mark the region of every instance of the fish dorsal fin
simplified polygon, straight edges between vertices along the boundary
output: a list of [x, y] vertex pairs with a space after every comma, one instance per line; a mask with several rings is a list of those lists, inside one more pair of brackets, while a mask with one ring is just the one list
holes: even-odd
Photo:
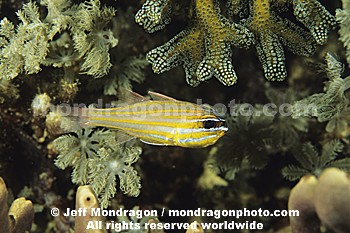
[[128, 89], [121, 88], [120, 91], [119, 97], [119, 101], [117, 102], [131, 104], [142, 102], [145, 101], [147, 101], [149, 100], [139, 94]]
[[212, 114], [216, 115], [217, 114], [215, 109], [211, 106], [207, 104], [202, 104], [201, 107], [206, 114]]
[[177, 100], [171, 97], [167, 96], [163, 94], [158, 93], [150, 91], [148, 93], [151, 97], [154, 100], [169, 101], [177, 101]]
[[127, 142], [132, 140], [136, 138], [136, 137], [130, 135], [119, 130], [117, 130], [116, 133], [116, 141], [117, 145], [120, 145]]

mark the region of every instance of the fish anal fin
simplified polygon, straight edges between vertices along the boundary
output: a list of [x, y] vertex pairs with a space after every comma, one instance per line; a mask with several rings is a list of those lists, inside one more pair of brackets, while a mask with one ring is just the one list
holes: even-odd
[[142, 139], [140, 139], [140, 141], [146, 144], [158, 146], [169, 146], [172, 144], [167, 144], [156, 142], [146, 140]]
[[158, 93], [150, 91], [148, 93], [154, 101], [155, 100], [171, 101], [177, 101], [177, 100], [171, 97], [167, 96], [163, 94]]
[[132, 140], [136, 138], [135, 137], [123, 132], [119, 130], [117, 130], [116, 133], [116, 141], [117, 145], [120, 145], [127, 142]]

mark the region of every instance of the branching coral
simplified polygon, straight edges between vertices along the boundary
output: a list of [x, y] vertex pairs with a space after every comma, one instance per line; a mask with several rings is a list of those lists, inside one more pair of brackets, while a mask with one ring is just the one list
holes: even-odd
[[[269, 80], [283, 80], [287, 75], [286, 71], [283, 45], [296, 54], [308, 56], [313, 53], [316, 44], [325, 44], [329, 30], [335, 23], [334, 17], [316, 0], [275, 1], [261, 0], [239, 1], [227, 0], [228, 15], [238, 14], [243, 17], [239, 23], [232, 22], [221, 14], [218, 0], [194, 0], [188, 4], [193, 7], [194, 14], [189, 14], [193, 19], [189, 27], [181, 32], [172, 39], [163, 45], [150, 51], [147, 55], [148, 60], [151, 64], [155, 73], [163, 73], [182, 63], [186, 73], [186, 81], [193, 86], [198, 85], [200, 81], [204, 81], [214, 76], [225, 85], [233, 85], [237, 79], [231, 60], [231, 46], [247, 48], [255, 43], [259, 58], [265, 73], [265, 77]], [[173, 6], [176, 1], [161, 1], [147, 0], [136, 16], [136, 22], [143, 26], [147, 32], [152, 32], [161, 29], [170, 21]], [[295, 16], [310, 32], [298, 26], [291, 21], [276, 15], [289, 7], [293, 7]]]
[[14, 100], [19, 98], [19, 95], [17, 87], [13, 83], [12, 84], [10, 80], [0, 79], [0, 103], [2, 104], [5, 100], [6, 98], [10, 100]]
[[114, 147], [112, 148], [101, 148], [98, 152], [97, 157], [89, 159], [89, 182], [95, 192], [99, 195], [101, 207], [106, 208], [109, 204], [109, 199], [115, 195], [116, 191], [116, 176], [119, 176], [120, 189], [126, 194], [133, 196], [138, 196], [140, 193], [141, 184], [140, 183], [140, 178], [137, 173], [137, 172], [131, 165], [137, 161], [141, 152], [141, 148], [137, 147], [124, 148], [120, 147]]
[[346, 78], [341, 78], [342, 64], [329, 54], [327, 54], [326, 59], [327, 66], [326, 70], [329, 80], [325, 86], [323, 93], [317, 93], [301, 100], [295, 102], [293, 106], [293, 119], [302, 116], [316, 117], [319, 122], [328, 122], [326, 128], [328, 132], [337, 132], [337, 134], [346, 134], [345, 129], [348, 123], [347, 116], [349, 109], [349, 101], [344, 92], [350, 88], [350, 76]]
[[57, 40], [50, 42], [50, 45], [49, 52], [43, 63], [43, 64], [47, 66], [60, 67], [69, 67], [73, 66], [74, 63], [78, 61], [79, 57], [79, 56], [78, 52], [74, 50], [73, 46], [73, 42], [70, 36], [67, 32], [64, 32]]
[[241, 168], [244, 163], [256, 169], [261, 169], [266, 166], [269, 159], [269, 155], [279, 152], [285, 153], [292, 148], [299, 146], [301, 134], [303, 132], [307, 132], [308, 128], [308, 123], [307, 118], [292, 119], [290, 109], [286, 108], [298, 97], [296, 93], [290, 89], [283, 91], [269, 87], [267, 87], [265, 94], [271, 102], [265, 105], [257, 105], [253, 106], [249, 104], [243, 104], [231, 106], [231, 116], [227, 116], [226, 120], [229, 130], [228, 134], [223, 138], [222, 143], [218, 150], [218, 156], [211, 156], [210, 165], [219, 173], [224, 172], [226, 177], [233, 177], [236, 172]]
[[105, 95], [117, 95], [120, 90], [127, 89], [127, 90], [131, 89], [131, 82], [141, 83], [145, 78], [144, 72], [142, 71], [148, 64], [144, 57], [136, 57], [132, 56], [127, 58], [124, 60], [118, 60], [117, 64], [114, 65], [107, 76], [102, 79], [104, 80], [96, 79], [90, 81], [88, 88], [92, 89], [97, 88], [103, 84], [103, 90]]
[[270, 127], [273, 140], [277, 147], [279, 147], [284, 151], [287, 149], [298, 146], [300, 140], [301, 132], [307, 133], [308, 129], [308, 119], [305, 117], [301, 117], [294, 119], [291, 116], [291, 104], [300, 96], [293, 89], [289, 88], [285, 90], [280, 90], [268, 87], [265, 93], [267, 97], [271, 102], [273, 108], [272, 111], [275, 111], [273, 123]]
[[297, 98], [297, 94], [290, 89], [288, 89], [284, 92], [280, 90], [268, 87], [265, 94], [271, 102], [264, 105], [258, 105], [242, 104], [231, 106], [231, 115], [226, 117], [226, 120], [229, 131], [221, 141], [218, 148], [214, 148], [210, 153], [208, 161], [208, 165], [215, 173], [223, 175], [227, 180], [233, 180], [238, 172], [244, 169], [248, 170], [255, 169], [263, 169], [268, 163], [271, 156], [285, 154], [292, 149], [300, 146], [300, 141], [303, 132], [307, 132], [308, 128], [308, 122], [306, 118], [292, 119], [290, 116], [290, 110], [283, 107], [290, 106], [290, 102]]
[[78, 131], [74, 134], [70, 134], [61, 136], [53, 141], [53, 145], [56, 149], [59, 155], [55, 161], [55, 165], [61, 169], [64, 169], [70, 166], [74, 167], [72, 175], [72, 182], [81, 185], [87, 184], [88, 180], [88, 159], [92, 158], [97, 157], [97, 152], [110, 138], [114, 138], [116, 136], [113, 132], [106, 130], [88, 128], [86, 129], [82, 129]]
[[[135, 16], [131, 8], [126, 9], [128, 10], [118, 9], [118, 16], [112, 20], [113, 25], [112, 29], [113, 33], [118, 36], [118, 40], [121, 45], [116, 47], [111, 55], [111, 62], [113, 65], [107, 75], [100, 79], [91, 79], [88, 85], [88, 89], [93, 90], [102, 89], [105, 95], [115, 95], [119, 94], [121, 89], [132, 89], [132, 82], [140, 83], [145, 80], [146, 73], [144, 69], [149, 65], [144, 55], [141, 55], [135, 38], [144, 33], [132, 20]], [[134, 34], [131, 38], [130, 34]]]
[[[271, 139], [269, 129], [273, 120], [273, 117], [264, 115], [258, 105], [256, 109], [245, 112], [240, 111], [231, 116], [226, 119], [229, 130], [227, 137], [222, 139], [223, 144], [222, 151], [216, 159], [218, 166], [228, 170], [240, 168], [244, 160], [248, 160], [251, 166], [255, 168], [262, 168], [267, 164], [268, 158], [268, 149], [270, 146]], [[237, 106], [237, 109], [243, 110], [244, 104]]]
[[346, 53], [347, 63], [350, 64], [350, 36], [348, 32], [349, 32], [350, 28], [350, 1], [348, 0], [344, 0], [342, 1], [343, 9], [337, 9], [336, 14], [336, 19], [339, 23], [340, 27], [339, 31], [340, 39], [344, 44], [344, 46], [346, 49]]
[[350, 158], [348, 157], [338, 159], [338, 154], [343, 151], [343, 145], [338, 140], [334, 140], [327, 143], [323, 146], [321, 153], [318, 153], [315, 147], [311, 143], [307, 143], [302, 146], [301, 152], [295, 152], [294, 156], [297, 160], [300, 163], [301, 167], [292, 165], [285, 167], [282, 171], [283, 176], [290, 180], [295, 180], [300, 178], [305, 175], [310, 174], [317, 176], [319, 176], [324, 169], [328, 167], [335, 167], [346, 170], [350, 170]]
[[237, 47], [242, 47], [246, 48], [250, 46], [253, 41], [253, 35], [245, 28], [238, 24], [230, 23], [227, 19], [220, 15], [219, 7], [216, 2], [210, 0], [204, 1], [196, 0], [195, 3], [196, 14], [198, 23], [198, 27], [204, 29], [205, 56], [197, 68], [196, 74], [201, 82], [210, 78], [214, 75], [225, 85], [231, 85], [235, 83], [237, 79], [231, 60], [231, 56], [230, 45], [233, 45]]
[[[70, 1], [66, 0], [53, 1], [51, 0], [45, 0], [41, 3], [47, 7], [47, 14], [44, 18], [40, 16], [38, 7], [34, 2], [30, 2], [24, 5], [22, 10], [18, 11], [17, 14], [21, 22], [16, 28], [6, 17], [0, 23], [0, 70], [2, 74], [2, 78], [11, 79], [23, 72], [30, 74], [38, 73], [41, 69], [41, 64], [57, 66], [61, 66], [79, 58], [83, 56], [83, 63], [80, 70], [96, 77], [100, 77], [106, 74], [111, 66], [109, 59], [109, 49], [117, 45], [117, 40], [109, 29], [106, 29], [108, 23], [114, 15], [114, 10], [107, 7], [101, 7], [99, 0], [91, 0], [85, 3], [78, 5], [72, 5]], [[61, 51], [56, 49], [55, 44], [55, 40], [59, 40], [63, 30], [68, 30], [73, 39], [70, 45], [64, 45], [69, 55], [61, 54], [63, 61], [57, 63], [55, 60], [50, 59], [50, 56], [56, 57], [52, 54]], [[78, 51], [79, 56], [73, 55], [72, 47]], [[68, 36], [64, 32], [62, 35]], [[47, 61], [45, 57], [49, 57]]]
[[145, 75], [143, 70], [148, 64], [144, 57], [138, 56], [140, 57], [129, 57], [112, 68], [111, 73], [106, 79], [104, 87], [104, 93], [107, 95], [116, 95], [118, 91], [122, 89], [126, 89], [130, 90], [132, 86], [131, 85], [132, 80], [137, 83], [141, 83], [145, 79]]
[[2, 78], [11, 79], [15, 77], [23, 71], [29, 74], [40, 72], [40, 66], [43, 62], [48, 52], [49, 42], [50, 38], [48, 38], [49, 34], [49, 30], [44, 22], [40, 18], [38, 8], [35, 3], [30, 2], [23, 6], [23, 10], [18, 11], [17, 14], [21, 22], [16, 28], [6, 17], [0, 23], [0, 49], [1, 47], [0, 56], [0, 70], [2, 74]]
[[156, 73], [161, 73], [169, 70], [177, 66], [182, 62], [185, 70], [187, 83], [192, 86], [196, 86], [199, 84], [199, 80], [195, 75], [197, 68], [204, 56], [203, 45], [203, 41], [204, 37], [203, 33], [195, 28], [191, 28], [185, 30], [181, 32], [169, 41], [163, 45], [159, 47], [154, 49], [147, 54], [147, 59], [152, 65], [153, 71]]
[[88, 74], [97, 77], [101, 77], [107, 74], [111, 66], [109, 54], [109, 49], [115, 47], [119, 41], [113, 36], [111, 29], [106, 29], [107, 25], [115, 14], [114, 8], [103, 7], [101, 8], [99, 0], [92, 0], [81, 4], [79, 8], [75, 13], [73, 17], [75, 23], [72, 29], [73, 35], [74, 46], [81, 56], [84, 56], [84, 61], [81, 68], [84, 71]]
[[331, 28], [335, 25], [335, 17], [329, 13], [321, 3], [316, 0], [291, 0], [291, 4], [293, 5], [294, 14], [299, 22], [303, 23], [305, 27], [307, 27], [315, 40], [319, 44], [324, 45], [327, 41], [328, 33]]
[[142, 6], [142, 7], [138, 12], [136, 16], [136, 22], [144, 27], [147, 32], [151, 33], [158, 30], [162, 29], [166, 26], [165, 25], [169, 23], [171, 19], [171, 11], [172, 7], [171, 0], [147, 0]]
[[264, 70], [265, 76], [268, 80], [276, 81], [284, 80], [287, 74], [284, 62], [285, 59], [282, 44], [288, 47], [292, 51], [297, 54], [307, 56], [314, 52], [314, 42], [312, 36], [301, 28], [300, 28], [287, 19], [283, 19], [274, 14], [270, 6], [270, 0], [254, 0], [250, 8], [250, 15], [244, 24], [255, 34], [257, 42], [256, 47], [259, 59], [262, 64]]
[[81, 185], [86, 184], [90, 184], [100, 201], [101, 207], [106, 208], [110, 198], [114, 196], [116, 192], [116, 176], [119, 177], [121, 190], [126, 194], [133, 196], [138, 196], [140, 192], [140, 178], [135, 170], [131, 165], [136, 162], [141, 152], [141, 148], [137, 147], [123, 148], [117, 145], [115, 138], [117, 134], [113, 131], [98, 129], [88, 128], [77, 131], [75, 134], [64, 135], [54, 140], [53, 145], [59, 155], [55, 162], [57, 167], [64, 169], [69, 166], [73, 167], [72, 182]]
[[[171, 40], [165, 44], [151, 51], [147, 55], [147, 59], [152, 64], [153, 70], [157, 73], [161, 73], [170, 69], [182, 63], [185, 69], [187, 82], [193, 86], [197, 86], [200, 82], [208, 79], [215, 75], [224, 85], [231, 85], [235, 83], [237, 79], [232, 63], [230, 45], [247, 48], [253, 43], [253, 35], [244, 27], [238, 24], [232, 23], [227, 19], [220, 15], [220, 9], [217, 3], [211, 0], [200, 1], [198, 0], [195, 3], [195, 17], [193, 25], [189, 28], [181, 32]], [[141, 12], [136, 17], [137, 22], [142, 22]]]
[[71, 17], [73, 13], [73, 8], [71, 8], [71, 1], [69, 0], [41, 0], [40, 3], [47, 8], [47, 14], [44, 20], [50, 30], [48, 37], [51, 40], [53, 40], [53, 37], [58, 33], [68, 28], [72, 25], [73, 21]]

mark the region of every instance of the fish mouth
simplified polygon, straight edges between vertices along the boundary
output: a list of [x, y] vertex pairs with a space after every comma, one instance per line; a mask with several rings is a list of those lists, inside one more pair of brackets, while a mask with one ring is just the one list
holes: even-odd
[[223, 126], [217, 129], [219, 130], [217, 131], [218, 133], [216, 134], [220, 137], [224, 136], [227, 132], [228, 131], [228, 127], [225, 127]]

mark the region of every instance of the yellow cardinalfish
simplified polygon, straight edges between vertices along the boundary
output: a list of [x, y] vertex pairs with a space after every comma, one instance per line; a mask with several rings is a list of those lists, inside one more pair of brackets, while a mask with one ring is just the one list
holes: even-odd
[[214, 115], [214, 111], [210, 107], [177, 100], [161, 94], [153, 92], [148, 92], [152, 100], [147, 99], [133, 92], [128, 91], [129, 95], [127, 104], [120, 105], [114, 108], [106, 108], [102, 109], [94, 108], [80, 108], [78, 111], [78, 120], [81, 126], [102, 127], [118, 130], [123, 133], [118, 135], [117, 140], [124, 142], [136, 137], [145, 143], [154, 145], [177, 146], [191, 148], [202, 147], [206, 147], [215, 143], [219, 138], [223, 136], [228, 129], [225, 125], [225, 121], [219, 117]]

